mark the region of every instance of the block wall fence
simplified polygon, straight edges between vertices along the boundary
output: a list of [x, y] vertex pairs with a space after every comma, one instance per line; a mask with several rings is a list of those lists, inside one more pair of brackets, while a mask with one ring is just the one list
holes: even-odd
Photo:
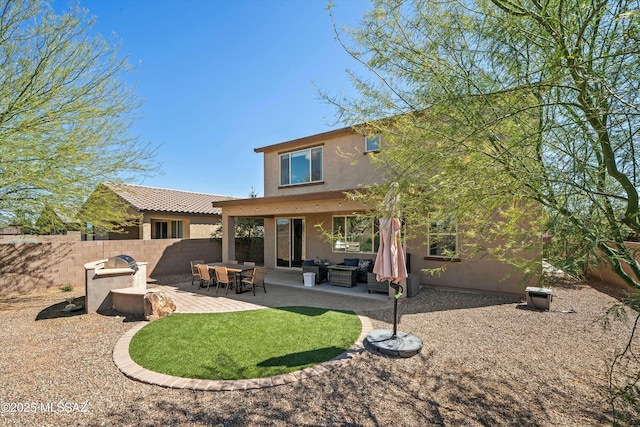
[[[615, 273], [611, 268], [611, 267], [604, 262], [600, 262], [595, 265], [590, 267], [588, 274], [591, 277], [608, 284], [613, 285], [635, 292], [637, 289], [632, 289], [619, 277]], [[637, 261], [640, 262], [640, 243], [636, 242], [625, 242], [626, 246]], [[628, 274], [632, 274], [630, 266], [626, 263], [622, 263], [622, 269]]]
[[85, 275], [84, 264], [122, 254], [129, 255], [139, 262], [147, 262], [147, 275], [150, 280], [164, 275], [189, 274], [189, 261], [196, 259], [203, 259], [207, 262], [221, 262], [221, 239], [176, 239], [80, 241], [80, 236], [70, 236], [21, 236], [21, 240], [14, 236], [10, 239], [6, 236], [0, 240], [0, 297], [16, 294], [23, 294], [37, 292], [69, 284], [76, 288], [85, 287]]
[[[131, 255], [136, 261], [147, 262], [147, 279], [156, 279], [166, 275], [189, 274], [189, 261], [196, 259], [203, 259], [207, 262], [218, 262], [222, 260], [221, 239], [194, 239], [115, 240], [81, 241], [80, 234], [71, 234], [63, 236], [0, 236], [0, 298], [15, 294], [25, 294], [39, 292], [69, 284], [76, 288], [84, 288], [85, 276], [84, 264], [122, 254]], [[236, 253], [238, 261], [253, 260], [259, 265], [264, 264], [264, 241], [259, 239], [248, 242], [238, 239], [236, 243]], [[611, 270], [607, 265], [601, 264], [590, 270], [588, 275], [611, 285], [626, 286]], [[629, 243], [630, 248], [640, 260], [640, 243]]]

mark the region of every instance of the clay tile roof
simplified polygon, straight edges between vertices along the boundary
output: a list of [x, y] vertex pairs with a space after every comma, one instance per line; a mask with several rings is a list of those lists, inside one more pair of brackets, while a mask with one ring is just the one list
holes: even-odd
[[137, 185], [108, 183], [103, 184], [109, 188], [127, 202], [134, 208], [139, 211], [149, 211], [196, 214], [221, 214], [221, 208], [213, 208], [212, 202], [217, 201], [221, 201], [234, 199], [234, 197], [169, 189], [164, 189]]

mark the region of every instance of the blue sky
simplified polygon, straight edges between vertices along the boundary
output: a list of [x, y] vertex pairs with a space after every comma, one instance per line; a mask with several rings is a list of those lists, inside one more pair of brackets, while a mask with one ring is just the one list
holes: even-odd
[[[136, 183], [156, 187], [247, 197], [252, 189], [263, 196], [263, 157], [252, 149], [344, 127], [336, 121], [335, 108], [319, 98], [318, 88], [334, 94], [354, 94], [346, 69], [358, 71], [358, 64], [351, 59], [335, 39], [326, 0], [80, 0], [80, 5], [97, 18], [94, 29], [108, 39], [115, 34], [120, 44], [120, 54], [127, 55], [135, 70], [127, 78], [128, 83], [135, 84], [137, 94], [143, 99], [142, 114], [131, 133], [158, 146], [158, 160], [162, 163], [161, 174]], [[370, 6], [366, 0], [334, 0], [334, 17], [339, 25], [355, 26]], [[58, 0], [56, 7], [67, 6]]]

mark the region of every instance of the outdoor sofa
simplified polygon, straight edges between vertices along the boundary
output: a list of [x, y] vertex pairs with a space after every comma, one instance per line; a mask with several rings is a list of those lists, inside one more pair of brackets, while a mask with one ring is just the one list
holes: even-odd
[[362, 283], [367, 283], [368, 279], [367, 274], [373, 271], [374, 261], [370, 259], [349, 258], [345, 258], [343, 262], [337, 265], [341, 265], [354, 267], [358, 267], [357, 272], [357, 282]]

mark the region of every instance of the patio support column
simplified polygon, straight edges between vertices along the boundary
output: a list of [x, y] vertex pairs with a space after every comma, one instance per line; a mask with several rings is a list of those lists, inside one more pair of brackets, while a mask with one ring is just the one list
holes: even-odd
[[140, 228], [141, 234], [140, 238], [143, 240], [151, 240], [152, 236], [152, 232], [150, 220], [147, 216], [141, 221]]
[[274, 268], [276, 266], [276, 262], [275, 247], [276, 247], [275, 240], [276, 233], [275, 224], [275, 217], [264, 217], [264, 265], [270, 268]]
[[223, 211], [222, 220], [222, 228], [223, 232], [222, 237], [222, 261], [233, 260], [235, 259], [235, 237], [234, 233], [235, 229], [235, 217], [226, 215]]

